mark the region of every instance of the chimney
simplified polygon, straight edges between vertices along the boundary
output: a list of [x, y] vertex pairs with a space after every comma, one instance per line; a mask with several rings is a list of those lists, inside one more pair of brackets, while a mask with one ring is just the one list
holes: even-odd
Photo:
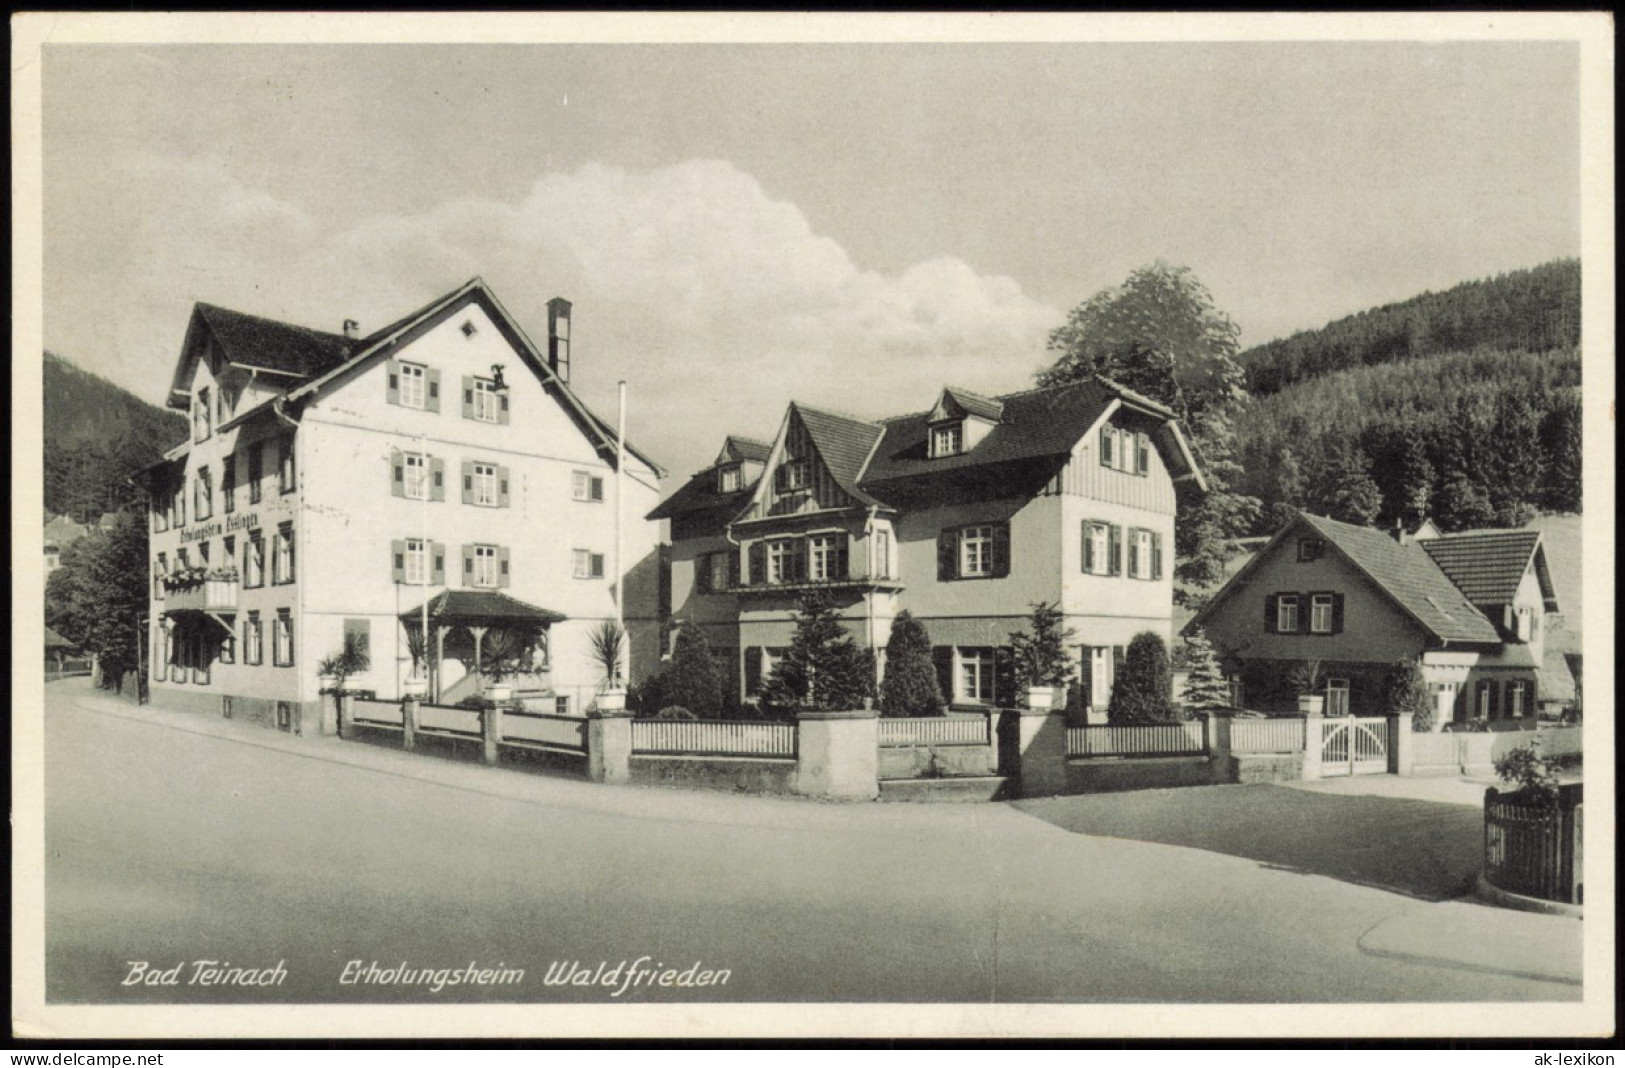
[[1410, 538], [1404, 528], [1404, 523], [1402, 518], [1395, 520], [1394, 533], [1395, 540], [1401, 545], [1405, 545], [1410, 542]]
[[345, 319], [343, 322], [343, 334], [345, 338], [353, 340], [359, 338], [359, 324], [357, 320], [351, 319]]
[[550, 367], [566, 385], [570, 379], [570, 328], [571, 304], [566, 298], [556, 297], [548, 301], [548, 362]]

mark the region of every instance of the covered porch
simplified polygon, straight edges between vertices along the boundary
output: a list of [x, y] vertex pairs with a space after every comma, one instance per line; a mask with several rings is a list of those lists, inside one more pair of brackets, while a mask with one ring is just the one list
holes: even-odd
[[[427, 665], [428, 703], [443, 703], [449, 690], [468, 678], [483, 691], [482, 677], [490, 667], [507, 677], [544, 675], [550, 668], [549, 627], [568, 618], [561, 613], [529, 604], [496, 590], [448, 590], [399, 615], [415, 675], [419, 665]], [[464, 666], [465, 674], [455, 679], [446, 679], [447, 658]]]

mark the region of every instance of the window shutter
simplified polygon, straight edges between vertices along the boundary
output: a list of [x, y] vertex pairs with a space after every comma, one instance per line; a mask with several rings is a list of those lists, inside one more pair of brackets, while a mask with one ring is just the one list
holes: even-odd
[[426, 397], [425, 406], [427, 411], [438, 413], [440, 409], [440, 388], [441, 374], [439, 370], [431, 368], [426, 371]]
[[505, 588], [509, 586], [511, 581], [510, 566], [510, 551], [508, 547], [498, 547], [498, 588]]
[[443, 458], [434, 457], [430, 459], [430, 500], [440, 502], [445, 501], [445, 471]]
[[1128, 572], [1131, 577], [1138, 578], [1141, 572], [1140, 549], [1140, 541], [1137, 530], [1130, 528], [1128, 535]]
[[1162, 553], [1162, 539], [1159, 532], [1152, 532], [1151, 541], [1151, 579], [1160, 581], [1163, 572]]
[[952, 581], [958, 577], [958, 536], [956, 530], [949, 529], [939, 532], [938, 541], [938, 572], [937, 577], [939, 581]]
[[473, 386], [473, 379], [469, 376], [462, 376], [462, 416], [466, 419], [474, 419]]
[[472, 504], [474, 499], [473, 486], [473, 465], [471, 461], [463, 460], [461, 464], [461, 476], [462, 488], [461, 503], [466, 505]]
[[404, 462], [402, 453], [398, 450], [391, 450], [392, 475], [391, 492], [393, 496], [404, 497]]
[[765, 542], [757, 541], [750, 544], [748, 550], [748, 571], [747, 584], [757, 586], [765, 584], [766, 576], [766, 553]]
[[386, 386], [386, 401], [390, 404], [399, 405], [399, 383], [400, 373], [398, 360], [389, 359], [385, 361], [387, 381]]
[[1113, 465], [1113, 447], [1114, 433], [1112, 428], [1108, 426], [1102, 426], [1100, 443], [1101, 465], [1109, 467]]
[[444, 543], [430, 542], [431, 560], [430, 583], [434, 585], [445, 585], [445, 547]]
[[1090, 573], [1094, 570], [1093, 543], [1091, 535], [1094, 524], [1086, 519], [1081, 525], [1082, 539], [1081, 553], [1082, 569], [1083, 573]]
[[1264, 633], [1277, 633], [1278, 614], [1277, 609], [1277, 594], [1267, 594], [1264, 599]]
[[695, 558], [695, 573], [694, 586], [697, 593], [711, 593], [710, 565], [713, 554], [702, 554]]
[[499, 424], [505, 425], [509, 424], [510, 419], [509, 398], [508, 392], [504, 391], [499, 394], [498, 399], [498, 420]]
[[763, 651], [761, 647], [752, 646], [745, 649], [744, 654], [745, 689], [747, 696], [756, 694], [759, 690], [761, 685]]
[[844, 580], [851, 577], [850, 564], [850, 541], [846, 535], [839, 535], [834, 566], [834, 575], [836, 579]]
[[1122, 542], [1122, 527], [1114, 524], [1109, 526], [1108, 559], [1108, 573], [1113, 576], [1122, 574], [1121, 546]]
[[509, 507], [509, 485], [510, 479], [509, 468], [505, 466], [499, 466], [497, 470], [498, 486], [498, 507]]
[[1010, 530], [1007, 522], [992, 527], [992, 542], [991, 573], [994, 578], [1008, 577], [1011, 567], [1011, 551]]
[[945, 702], [951, 705], [954, 701], [953, 672], [953, 646], [932, 646], [932, 660], [941, 694]]
[[473, 565], [474, 567], [473, 547], [465, 544], [462, 548], [462, 584], [466, 587], [472, 586], [474, 582]]
[[806, 581], [809, 573], [809, 563], [810, 543], [808, 537], [795, 538], [793, 551], [791, 555], [791, 580], [798, 582]]
[[730, 588], [737, 588], [740, 584], [740, 557], [737, 549], [728, 551], [728, 579]]
[[1332, 610], [1331, 633], [1336, 634], [1342, 633], [1344, 626], [1344, 595], [1340, 593], [1332, 593]]
[[287, 556], [287, 573], [284, 577], [284, 581], [290, 583], [296, 581], [296, 568], [295, 564], [296, 554], [296, 547], [292, 530], [286, 532]]
[[1143, 433], [1135, 434], [1136, 451], [1135, 468], [1137, 474], [1146, 474], [1149, 470], [1149, 437]]
[[1112, 658], [1111, 675], [1108, 681], [1108, 693], [1101, 696], [1104, 703], [1109, 705], [1116, 683], [1121, 676], [1126, 657], [1125, 646], [1115, 644], [1112, 648]]
[[404, 564], [405, 544], [404, 540], [397, 539], [392, 541], [392, 580], [396, 583], [402, 583], [405, 579], [405, 568]]
[[1092, 647], [1088, 645], [1079, 646], [1080, 668], [1076, 685], [1077, 689], [1079, 709], [1092, 707], [1092, 695], [1091, 691], [1093, 678], [1092, 661]]

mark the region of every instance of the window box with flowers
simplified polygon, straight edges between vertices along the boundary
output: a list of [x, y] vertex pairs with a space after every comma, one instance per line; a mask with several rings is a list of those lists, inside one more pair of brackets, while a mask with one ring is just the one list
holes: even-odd
[[165, 611], [172, 613], [183, 611], [236, 611], [240, 578], [238, 570], [232, 566], [213, 567], [190, 566], [174, 570], [163, 579], [166, 594]]

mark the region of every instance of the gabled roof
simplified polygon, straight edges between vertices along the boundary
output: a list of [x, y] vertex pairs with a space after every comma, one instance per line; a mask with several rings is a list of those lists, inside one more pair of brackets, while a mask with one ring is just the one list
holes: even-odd
[[44, 629], [44, 647], [49, 648], [77, 648], [76, 644], [64, 638], [47, 625]]
[[[534, 606], [496, 590], [447, 590], [430, 599], [427, 613], [431, 623], [453, 623], [466, 622], [550, 624], [566, 620], [566, 616], [558, 612]], [[400, 614], [400, 618], [408, 623], [422, 618], [424, 606], [420, 605]]]
[[717, 464], [727, 462], [749, 462], [766, 463], [771, 452], [772, 444], [736, 435], [729, 435], [725, 439]]
[[757, 480], [752, 480], [738, 490], [727, 493], [718, 493], [716, 469], [712, 467], [697, 473], [673, 494], [644, 517], [650, 521], [685, 516], [701, 521], [711, 519], [720, 527], [735, 518], [752, 497]]
[[1204, 608], [1184, 628], [1185, 634], [1202, 624], [1218, 605], [1246, 587], [1252, 573], [1271, 555], [1294, 542], [1294, 534], [1314, 533], [1351, 564], [1429, 635], [1440, 642], [1501, 643], [1500, 632], [1447, 577], [1420, 544], [1402, 544], [1383, 532], [1301, 512], [1225, 584]]
[[1004, 405], [998, 400], [985, 397], [957, 387], [946, 387], [929, 417], [930, 422], [970, 415], [995, 423], [1001, 421]]
[[1424, 540], [1420, 543], [1434, 561], [1475, 605], [1484, 608], [1512, 603], [1524, 575], [1533, 562], [1547, 611], [1558, 611], [1539, 531], [1528, 530], [1493, 530], [1453, 534]]
[[190, 378], [189, 373], [201, 339], [197, 332], [200, 326], [212, 337], [225, 362], [303, 379], [316, 377], [340, 365], [356, 351], [361, 343], [355, 339], [302, 327], [199, 302], [194, 306], [193, 319], [172, 384], [170, 399], [172, 408], [176, 406], [176, 394], [187, 392]]
[[866, 463], [883, 433], [883, 427], [856, 418], [810, 408], [792, 402], [791, 408], [799, 417], [828, 472], [841, 490], [862, 504], [877, 505], [881, 503], [858, 486], [864, 474]]

